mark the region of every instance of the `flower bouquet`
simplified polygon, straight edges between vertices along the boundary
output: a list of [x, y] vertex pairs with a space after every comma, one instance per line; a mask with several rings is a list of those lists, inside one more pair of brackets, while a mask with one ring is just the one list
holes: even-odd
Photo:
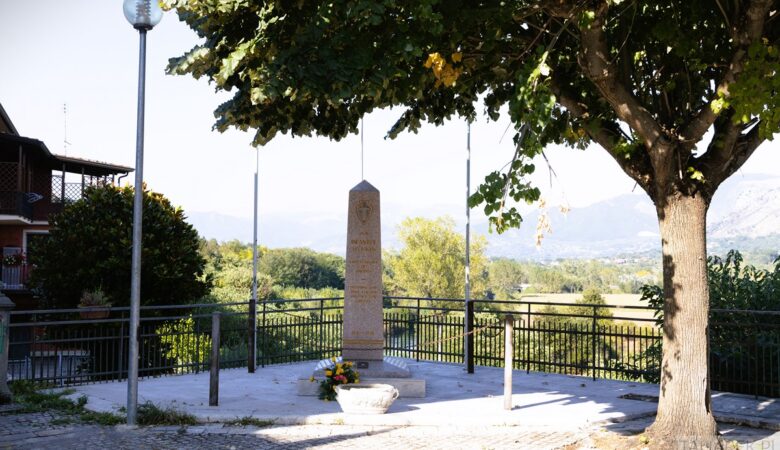
[[359, 383], [359, 373], [353, 369], [353, 362], [338, 362], [334, 356], [331, 360], [333, 365], [324, 369], [325, 379], [320, 382], [319, 395], [320, 399], [329, 401], [336, 400], [336, 394], [335, 386], [352, 383]]

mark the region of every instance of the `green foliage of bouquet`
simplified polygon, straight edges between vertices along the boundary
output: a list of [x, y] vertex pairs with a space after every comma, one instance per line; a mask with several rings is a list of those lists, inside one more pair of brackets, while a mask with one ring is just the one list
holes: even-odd
[[320, 382], [319, 397], [322, 400], [331, 401], [336, 399], [336, 394], [335, 387], [342, 384], [359, 383], [359, 373], [353, 369], [353, 362], [338, 362], [334, 356], [331, 360], [334, 365], [324, 369], [325, 375], [325, 379]]

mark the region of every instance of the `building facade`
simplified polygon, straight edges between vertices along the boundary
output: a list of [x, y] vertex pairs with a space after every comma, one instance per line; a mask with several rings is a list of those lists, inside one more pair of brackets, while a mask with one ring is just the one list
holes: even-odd
[[132, 168], [113, 164], [53, 154], [41, 140], [21, 136], [0, 104], [0, 248], [2, 252], [2, 267], [0, 275], [0, 289], [17, 304], [17, 308], [33, 308], [38, 305], [33, 294], [28, 288], [27, 281], [35, 266], [34, 241], [46, 238], [50, 229], [50, 218], [69, 203], [80, 199], [86, 187], [117, 183], [131, 172]]

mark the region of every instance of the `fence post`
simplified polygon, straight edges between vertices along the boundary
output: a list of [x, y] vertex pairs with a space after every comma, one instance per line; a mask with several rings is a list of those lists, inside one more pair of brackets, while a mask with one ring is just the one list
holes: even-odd
[[416, 321], [415, 339], [416, 345], [415, 344], [416, 354], [416, 360], [419, 361], [420, 359], [420, 318], [421, 320], [420, 311], [420, 298], [417, 298], [416, 301], [417, 302]]
[[532, 321], [531, 314], [531, 305], [529, 302], [527, 305], [527, 313], [526, 336], [526, 371], [528, 375], [530, 372], [531, 347], [531, 325]]
[[593, 309], [592, 320], [592, 357], [593, 361], [592, 370], [592, 378], [595, 382], [596, 378], [596, 373], [597, 363], [598, 359], [596, 351], [597, 347], [597, 323], [596, 308], [594, 305]]
[[474, 329], [474, 307], [473, 300], [470, 299], [465, 302], [465, 338], [464, 342], [465, 358], [467, 373], [472, 374], [474, 373], [474, 337], [473, 333]]
[[267, 350], [266, 347], [266, 332], [267, 334], [266, 325], [266, 312], [267, 300], [264, 299], [262, 303], [263, 306], [262, 311], [262, 323], [261, 356], [261, 368], [265, 368], [265, 362]]
[[125, 324], [125, 321], [124, 323], [125, 315], [123, 311], [120, 315], [120, 322], [119, 341], [118, 364], [118, 379], [126, 378], [122, 375], [125, 373], [124, 362], [126, 360], [127, 356], [124, 355]]
[[325, 359], [324, 352], [324, 298], [319, 300], [320, 305], [319, 312], [319, 344], [320, 352], [319, 359]]
[[511, 314], [505, 317], [505, 334], [504, 369], [504, 410], [512, 410], [512, 379], [514, 347], [513, 344], [513, 323], [514, 319]]
[[200, 324], [200, 320], [194, 319], [195, 329], [194, 335], [195, 341], [195, 354], [196, 352], [195, 369], [196, 373], [199, 373], [203, 364], [202, 357], [201, 359], [200, 338], [199, 340], [200, 332], [199, 328]]
[[220, 355], [219, 351], [220, 347], [220, 319], [221, 313], [217, 311], [212, 313], [212, 328], [211, 337], [212, 345], [211, 344], [210, 373], [209, 406], [218, 406], [219, 384], [219, 375]]
[[12, 395], [7, 384], [8, 362], [10, 336], [9, 332], [10, 318], [10, 310], [14, 308], [14, 303], [0, 291], [0, 404], [7, 403], [12, 400]]
[[256, 316], [257, 313], [256, 308], [257, 299], [255, 290], [253, 297], [249, 302], [247, 322], [247, 347], [248, 351], [247, 358], [247, 365], [248, 373], [254, 373], [256, 364], [256, 323], [257, 325]]

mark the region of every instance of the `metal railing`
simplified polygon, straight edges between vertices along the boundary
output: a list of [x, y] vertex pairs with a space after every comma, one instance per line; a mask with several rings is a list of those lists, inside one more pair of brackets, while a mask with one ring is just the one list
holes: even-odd
[[[632, 306], [479, 300], [475, 301], [474, 356], [476, 365], [503, 366], [504, 332], [503, 317], [509, 313], [515, 317], [513, 367], [519, 369], [602, 378], [659, 382], [662, 336], [649, 307]], [[79, 310], [22, 311], [12, 312], [9, 379], [25, 378], [58, 383], [90, 383], [126, 377], [128, 308], [112, 308], [108, 318], [72, 320]], [[237, 303], [142, 307], [139, 377], [207, 371], [211, 311], [223, 311], [220, 338], [221, 368], [244, 366], [247, 360], [248, 302]], [[710, 329], [711, 384], [714, 389], [780, 398], [780, 312], [713, 310]], [[341, 354], [343, 298], [337, 298], [263, 301], [258, 309], [258, 337], [257, 366], [327, 358]], [[385, 355], [421, 360], [464, 363], [464, 299], [385, 298], [384, 322]]]
[[7, 290], [16, 290], [25, 289], [32, 269], [32, 266], [25, 264], [11, 266], [3, 265], [0, 269], [0, 288]]
[[[8, 380], [25, 379], [54, 385], [94, 383], [127, 378], [129, 308], [97, 308], [20, 311], [11, 311]], [[220, 332], [220, 363], [222, 368], [241, 367], [246, 362], [246, 302], [226, 304], [203, 304], [141, 307], [142, 316], [139, 332], [139, 377], [146, 377], [207, 371], [211, 342], [211, 311], [221, 311], [223, 323]]]
[[[517, 321], [513, 331], [514, 347], [514, 369], [570, 374], [598, 378], [652, 380], [660, 363], [650, 349], [661, 341], [661, 333], [653, 324], [651, 310], [646, 307], [512, 301], [475, 300], [474, 359], [477, 365], [490, 366], [504, 366], [504, 326], [502, 318], [511, 313]], [[389, 298], [404, 310], [397, 315], [385, 316], [385, 323], [394, 324], [389, 334], [394, 337], [387, 349], [396, 355], [419, 359], [466, 363], [463, 348], [465, 323], [463, 309], [455, 309], [456, 305], [463, 305], [464, 299]], [[406, 335], [399, 329], [405, 325], [413, 336]]]

